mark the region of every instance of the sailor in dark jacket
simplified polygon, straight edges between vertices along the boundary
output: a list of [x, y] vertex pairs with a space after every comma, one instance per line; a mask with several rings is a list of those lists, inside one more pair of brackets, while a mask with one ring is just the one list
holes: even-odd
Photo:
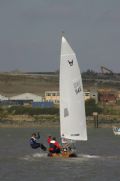
[[45, 151], [46, 151], [47, 148], [42, 144], [37, 142], [38, 139], [40, 139], [40, 135], [39, 132], [37, 136], [36, 133], [33, 133], [31, 138], [30, 139], [30, 146], [34, 149], [40, 148]]

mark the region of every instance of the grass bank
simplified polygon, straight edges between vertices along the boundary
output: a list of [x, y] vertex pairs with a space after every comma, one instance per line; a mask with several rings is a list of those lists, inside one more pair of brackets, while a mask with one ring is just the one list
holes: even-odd
[[59, 126], [59, 116], [53, 115], [7, 115], [5, 118], [0, 120], [0, 127], [50, 127]]
[[[21, 128], [30, 127], [59, 127], [60, 123], [59, 119], [59, 115], [9, 115], [5, 118], [0, 120], [0, 127], [17, 127]], [[105, 115], [102, 114], [98, 115], [98, 127], [101, 128], [113, 128], [111, 127], [116, 126], [120, 127], [120, 121], [119, 116], [113, 115]], [[88, 128], [92, 128], [95, 127], [95, 120], [93, 116], [87, 116], [87, 126]]]

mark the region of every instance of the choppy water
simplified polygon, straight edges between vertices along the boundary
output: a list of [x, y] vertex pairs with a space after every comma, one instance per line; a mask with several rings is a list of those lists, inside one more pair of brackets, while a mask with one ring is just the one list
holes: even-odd
[[[28, 128], [28, 129], [23, 128], [5, 129], [1, 128], [0, 131], [0, 181], [64, 181], [62, 180], [69, 181], [120, 181], [120, 136], [114, 136], [111, 129], [88, 129], [88, 142], [83, 142], [77, 145], [78, 154], [78, 158], [70, 158], [66, 159], [60, 158], [48, 158], [46, 153], [39, 150], [32, 150], [29, 146], [28, 142], [32, 132], [38, 130]], [[49, 134], [57, 136], [59, 135], [59, 130], [55, 128], [44, 128], [39, 130], [41, 134], [41, 141], [47, 145], [46, 139]]]

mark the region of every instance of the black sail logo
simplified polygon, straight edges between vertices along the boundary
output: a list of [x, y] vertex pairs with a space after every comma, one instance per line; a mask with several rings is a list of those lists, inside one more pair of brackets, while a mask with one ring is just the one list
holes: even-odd
[[69, 65], [72, 66], [73, 66], [73, 60], [69, 61], [71, 60], [68, 60]]

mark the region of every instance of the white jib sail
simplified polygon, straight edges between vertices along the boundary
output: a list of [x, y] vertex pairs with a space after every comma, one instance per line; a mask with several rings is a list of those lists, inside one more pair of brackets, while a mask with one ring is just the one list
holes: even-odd
[[67, 41], [64, 37], [62, 37], [61, 48], [60, 67], [60, 115], [60, 124], [61, 138], [65, 139], [64, 138], [72, 140], [87, 140], [86, 120], [85, 111], [84, 99], [82, 81], [80, 71], [76, 57], [75, 53], [74, 52]]

